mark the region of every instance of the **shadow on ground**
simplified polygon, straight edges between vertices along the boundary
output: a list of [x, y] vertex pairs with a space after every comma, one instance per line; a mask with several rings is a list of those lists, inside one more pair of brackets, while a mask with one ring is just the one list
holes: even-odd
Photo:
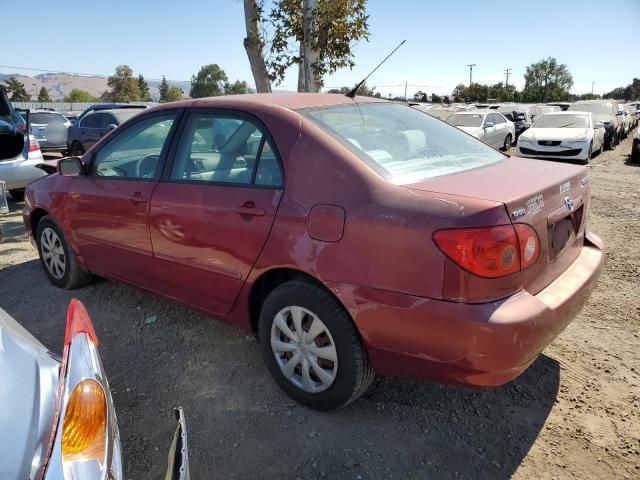
[[319, 413], [297, 405], [277, 389], [264, 368], [255, 341], [243, 333], [190, 310], [150, 294], [108, 281], [97, 281], [77, 291], [60, 291], [48, 283], [36, 259], [0, 269], [0, 297], [3, 307], [54, 352], [61, 352], [66, 308], [71, 297], [81, 298], [92, 316], [100, 342], [100, 350], [113, 391], [122, 436], [126, 478], [161, 478], [166, 468], [166, 455], [172, 435], [171, 407], [184, 406], [188, 424], [192, 478], [359, 478], [452, 478], [510, 478], [534, 443], [553, 405], [559, 389], [559, 364], [543, 354], [521, 377], [504, 387], [489, 389], [469, 389], [402, 379], [380, 379], [359, 401], [337, 412]]

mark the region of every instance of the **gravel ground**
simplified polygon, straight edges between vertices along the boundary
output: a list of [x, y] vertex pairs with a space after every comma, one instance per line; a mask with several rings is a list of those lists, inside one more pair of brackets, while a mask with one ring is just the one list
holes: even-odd
[[[640, 169], [626, 160], [632, 144], [627, 139], [614, 152], [606, 152], [592, 160], [591, 171], [594, 198], [588, 224], [606, 241], [607, 264], [596, 290], [579, 316], [519, 379], [496, 389], [469, 389], [403, 379], [378, 379], [362, 399], [337, 412], [318, 413], [295, 404], [279, 390], [262, 365], [256, 342], [250, 337], [194, 311], [129, 287], [103, 280], [71, 293], [50, 286], [26, 237], [20, 217], [21, 203], [10, 202], [11, 213], [0, 218], [6, 236], [0, 245], [0, 305], [54, 351], [61, 351], [66, 307], [72, 295], [82, 299], [91, 314], [101, 343], [100, 350], [114, 394], [122, 439], [126, 479], [163, 478], [172, 430], [171, 407], [182, 404], [187, 414], [192, 479], [205, 478], [471, 478], [640, 478], [640, 258], [637, 245], [640, 234]], [[144, 322], [151, 315], [157, 315], [156, 323]]]

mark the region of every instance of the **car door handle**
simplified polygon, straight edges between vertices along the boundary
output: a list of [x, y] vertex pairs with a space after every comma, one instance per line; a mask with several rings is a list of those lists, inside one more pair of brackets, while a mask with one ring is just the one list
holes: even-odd
[[125, 198], [130, 201], [132, 204], [136, 204], [145, 203], [148, 201], [148, 198], [143, 196], [140, 192], [136, 192], [132, 195], [130, 195]]
[[263, 216], [266, 214], [266, 210], [262, 208], [257, 207], [253, 201], [246, 201], [239, 207], [234, 210], [241, 215], [259, 216]]

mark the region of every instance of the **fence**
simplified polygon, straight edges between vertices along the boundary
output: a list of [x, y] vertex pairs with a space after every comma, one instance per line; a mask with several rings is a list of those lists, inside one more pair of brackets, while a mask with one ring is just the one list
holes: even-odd
[[[69, 111], [73, 112], [76, 111], [80, 112], [92, 105], [94, 105], [99, 102], [85, 102], [81, 103], [65, 102], [11, 102], [14, 108], [28, 109], [33, 110], [45, 108], [52, 108], [58, 111], [66, 112]], [[135, 104], [142, 104], [151, 106], [158, 104], [153, 102], [135, 102]]]

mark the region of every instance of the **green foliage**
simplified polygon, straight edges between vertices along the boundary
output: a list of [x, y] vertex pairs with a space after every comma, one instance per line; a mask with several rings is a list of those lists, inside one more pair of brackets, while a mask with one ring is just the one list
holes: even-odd
[[148, 83], [147, 83], [142, 74], [140, 74], [137, 79], [138, 86], [140, 93], [140, 100], [143, 101], [148, 102], [152, 101], [150, 94]]
[[567, 100], [570, 94], [570, 90], [573, 84], [573, 78], [566, 65], [557, 63], [559, 62], [553, 57], [549, 57], [532, 64], [527, 67], [525, 75], [525, 86], [522, 93], [524, 101], [530, 101], [545, 102]]
[[619, 87], [605, 94], [603, 98], [620, 99], [627, 101], [636, 100], [640, 100], [640, 79], [634, 78], [631, 84], [629, 84], [625, 87]]
[[11, 102], [21, 102], [30, 101], [30, 96], [27, 92], [23, 83], [19, 81], [13, 76], [6, 80], [5, 81], [5, 89], [8, 95], [9, 93]]
[[414, 101], [421, 102], [428, 102], [428, 95], [425, 93], [421, 91], [419, 91], [415, 93], [413, 97]]
[[170, 87], [167, 81], [165, 76], [163, 75], [161, 81], [159, 85], [159, 97], [160, 102], [165, 102], [170, 101], [167, 98], [168, 92]]
[[38, 102], [51, 102], [51, 99], [46, 88], [43, 85], [40, 90], [37, 98]]
[[94, 97], [87, 91], [81, 89], [73, 88], [69, 93], [69, 94], [64, 97], [64, 102], [79, 103], [86, 103], [98, 100]]
[[114, 75], [109, 77], [107, 83], [111, 90], [103, 93], [101, 98], [105, 101], [118, 102], [123, 102], [140, 101], [140, 90], [137, 79], [133, 77], [133, 71], [128, 65], [121, 65], [116, 67]]
[[434, 93], [432, 93], [431, 98], [431, 102], [434, 103], [441, 103], [443, 102], [443, 98]]
[[202, 66], [197, 74], [193, 76], [192, 75], [190, 96], [193, 98], [198, 98], [218, 96], [225, 94], [225, 85], [227, 84], [228, 80], [226, 73], [216, 64], [210, 64]]
[[246, 81], [237, 80], [233, 83], [226, 83], [224, 89], [225, 94], [227, 95], [242, 94], [246, 94], [251, 93], [249, 86]]
[[[366, 0], [318, 0], [316, 8], [312, 13], [311, 36], [311, 48], [319, 53], [319, 60], [312, 67], [315, 75], [321, 86], [323, 77], [345, 67], [353, 68], [355, 62], [352, 48], [356, 42], [369, 37], [366, 9]], [[271, 80], [281, 83], [288, 68], [293, 65], [301, 65], [300, 44], [305, 41], [304, 24], [304, 0], [276, 0], [270, 15], [270, 21], [275, 33], [270, 48], [271, 57], [267, 64]]]
[[[380, 93], [375, 91], [376, 87], [370, 88], [364, 82], [356, 91], [356, 95], [361, 96], [380, 98], [382, 97]], [[345, 95], [351, 91], [354, 87], [342, 87], [339, 89], [331, 89], [326, 93], [336, 94], [340, 94]]]
[[165, 96], [165, 102], [172, 102], [181, 100], [184, 98], [184, 94], [183, 90], [175, 86], [169, 86]]

